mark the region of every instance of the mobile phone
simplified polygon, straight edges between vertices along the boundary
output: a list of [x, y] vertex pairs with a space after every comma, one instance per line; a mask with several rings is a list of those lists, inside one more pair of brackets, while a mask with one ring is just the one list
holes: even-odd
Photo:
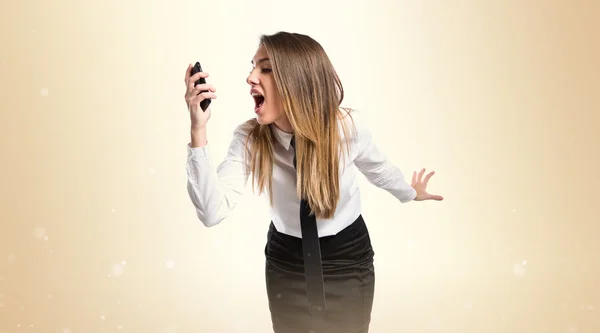
[[[191, 75], [193, 75], [199, 72], [202, 72], [202, 68], [199, 62], [196, 62], [193, 68], [192, 69]], [[211, 99], [204, 99], [200, 104], [202, 110], [205, 111], [211, 103]], [[195, 86], [201, 84], [205, 84], [206, 82], [205, 78], [200, 78], [195, 82]], [[202, 92], [206, 92], [207, 90], [206, 91], [202, 91]]]

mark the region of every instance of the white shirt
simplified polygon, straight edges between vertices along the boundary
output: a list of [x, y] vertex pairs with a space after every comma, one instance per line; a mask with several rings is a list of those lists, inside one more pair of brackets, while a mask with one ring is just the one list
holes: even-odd
[[[340, 160], [340, 197], [334, 216], [330, 219], [317, 219], [319, 237], [334, 235], [354, 222], [361, 213], [360, 192], [356, 177], [358, 171], [362, 173], [371, 184], [387, 191], [403, 203], [413, 200], [417, 193], [405, 180], [402, 172], [388, 161], [386, 157], [373, 142], [371, 134], [357, 111], [352, 111], [352, 117], [356, 130], [356, 135], [350, 138], [350, 153]], [[244, 150], [248, 151], [244, 145], [247, 134], [242, 131], [240, 125], [235, 130], [226, 157], [216, 168], [209, 155], [209, 145], [193, 148], [188, 144], [187, 173], [188, 177], [187, 190], [200, 221], [207, 227], [214, 226], [224, 220], [240, 200], [244, 192], [249, 177], [244, 160]], [[274, 150], [274, 162], [272, 179], [273, 193], [273, 204], [270, 211], [274, 225], [279, 232], [301, 238], [301, 233], [299, 209], [300, 201], [296, 194], [296, 171], [293, 166], [294, 149], [289, 145], [293, 134], [284, 132], [274, 126], [276, 139]], [[268, 202], [269, 198], [267, 191], [262, 195]], [[347, 140], [342, 131], [342, 140]], [[346, 149], [345, 143], [342, 147]]]

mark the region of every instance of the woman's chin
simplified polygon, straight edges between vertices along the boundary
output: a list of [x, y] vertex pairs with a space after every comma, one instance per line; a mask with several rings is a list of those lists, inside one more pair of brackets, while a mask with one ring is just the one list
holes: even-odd
[[266, 125], [271, 123], [275, 120], [267, 113], [265, 113], [265, 110], [266, 109], [262, 108], [258, 111], [260, 112], [256, 112], [256, 118], [258, 123], [262, 125]]
[[273, 122], [272, 121], [272, 120], [267, 117], [264, 117], [264, 116], [260, 114], [256, 114], [256, 119], [259, 124], [263, 125], [267, 125]]

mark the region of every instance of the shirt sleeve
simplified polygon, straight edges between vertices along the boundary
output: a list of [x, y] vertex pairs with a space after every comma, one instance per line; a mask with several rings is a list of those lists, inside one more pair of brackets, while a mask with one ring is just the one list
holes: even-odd
[[364, 119], [360, 116], [355, 118], [356, 134], [357, 155], [354, 162], [358, 169], [367, 179], [372, 184], [387, 191], [403, 203], [411, 201], [416, 197], [416, 191], [405, 179], [403, 174], [399, 168], [390, 163], [386, 156], [377, 146], [373, 140], [372, 135]]
[[207, 227], [215, 226], [225, 219], [238, 203], [243, 195], [249, 176], [245, 155], [246, 149], [245, 142], [247, 134], [238, 127], [229, 146], [225, 159], [215, 168], [210, 156], [208, 144], [202, 147], [192, 148], [188, 142], [187, 149], [188, 154], [187, 163], [187, 191], [200, 221]]

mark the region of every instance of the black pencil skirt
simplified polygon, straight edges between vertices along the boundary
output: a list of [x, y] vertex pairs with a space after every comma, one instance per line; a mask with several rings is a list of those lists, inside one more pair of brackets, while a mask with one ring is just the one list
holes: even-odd
[[374, 295], [375, 277], [373, 261], [374, 255], [368, 231], [361, 215], [352, 224], [334, 236], [320, 237], [326, 304], [326, 311], [323, 317], [310, 314], [304, 275], [302, 239], [278, 232], [272, 223], [269, 228], [267, 245], [265, 249], [266, 259], [266, 285], [274, 333], [368, 333]]

